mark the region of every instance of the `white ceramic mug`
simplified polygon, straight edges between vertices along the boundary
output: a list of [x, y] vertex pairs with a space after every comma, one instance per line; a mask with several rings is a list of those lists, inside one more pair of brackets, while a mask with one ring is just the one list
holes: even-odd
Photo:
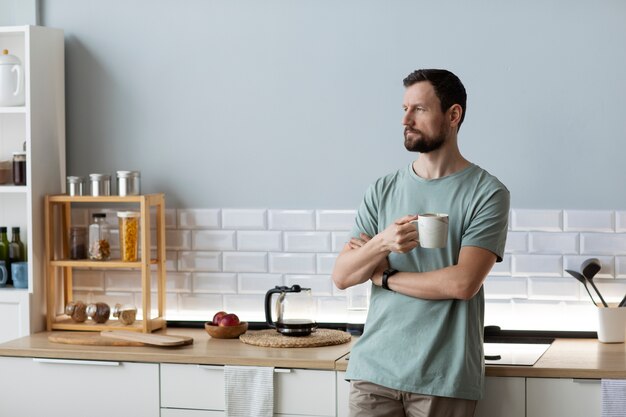
[[624, 343], [626, 336], [626, 307], [598, 307], [598, 340], [603, 343]]
[[447, 244], [449, 218], [448, 214], [440, 213], [426, 213], [418, 215], [418, 219], [413, 221], [412, 223], [417, 223], [418, 238], [419, 246], [423, 248], [444, 248]]

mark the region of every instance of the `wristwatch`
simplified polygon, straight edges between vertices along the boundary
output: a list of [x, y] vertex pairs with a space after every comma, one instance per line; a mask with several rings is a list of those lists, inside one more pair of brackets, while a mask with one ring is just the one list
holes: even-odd
[[385, 290], [393, 291], [389, 288], [388, 283], [388, 278], [400, 271], [391, 268], [384, 271], [382, 277], [382, 285], [381, 283], [382, 288], [387, 289]]

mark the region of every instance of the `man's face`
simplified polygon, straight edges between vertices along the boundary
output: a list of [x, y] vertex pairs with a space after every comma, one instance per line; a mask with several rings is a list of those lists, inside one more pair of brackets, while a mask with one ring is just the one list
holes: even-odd
[[450, 127], [446, 122], [445, 116], [441, 109], [440, 101], [435, 92], [430, 82], [423, 81], [414, 84], [407, 88], [404, 95], [403, 103], [404, 115], [402, 121], [404, 128], [404, 142], [406, 149], [412, 152], [428, 153], [438, 149], [443, 145], [450, 131]]

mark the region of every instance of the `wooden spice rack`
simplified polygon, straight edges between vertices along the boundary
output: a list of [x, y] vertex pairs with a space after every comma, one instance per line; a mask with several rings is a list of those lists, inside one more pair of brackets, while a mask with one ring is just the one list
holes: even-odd
[[[163, 193], [132, 196], [103, 196], [99, 197], [87, 196], [47, 195], [45, 199], [45, 246], [47, 322], [47, 330], [81, 330], [86, 331], [123, 330], [147, 333], [166, 327], [165, 315], [165, 283], [166, 279], [165, 264], [166, 255], [165, 248], [165, 198]], [[82, 203], [123, 204], [138, 204], [141, 217], [139, 221], [140, 226], [139, 243], [142, 250], [140, 259], [136, 262], [125, 262], [115, 258], [107, 261], [69, 260], [69, 230], [71, 226], [71, 207]], [[131, 325], [125, 325], [111, 317], [106, 323], [98, 324], [89, 319], [83, 323], [77, 323], [62, 312], [66, 304], [73, 300], [73, 268], [115, 269], [136, 270], [141, 273], [142, 315]], [[157, 289], [157, 317], [151, 317], [151, 265], [156, 265]], [[156, 236], [153, 238], [150, 228], [150, 209], [156, 207]], [[150, 258], [152, 243], [156, 243], [156, 259]]]

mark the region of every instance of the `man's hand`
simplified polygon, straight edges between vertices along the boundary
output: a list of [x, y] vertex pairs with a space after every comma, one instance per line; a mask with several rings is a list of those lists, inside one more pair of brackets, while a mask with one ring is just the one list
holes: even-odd
[[415, 224], [409, 222], [416, 220], [419, 216], [415, 215], [408, 215], [398, 219], [378, 235], [381, 240], [381, 245], [383, 249], [391, 252], [402, 253], [406, 253], [412, 250], [418, 246], [418, 235]]

